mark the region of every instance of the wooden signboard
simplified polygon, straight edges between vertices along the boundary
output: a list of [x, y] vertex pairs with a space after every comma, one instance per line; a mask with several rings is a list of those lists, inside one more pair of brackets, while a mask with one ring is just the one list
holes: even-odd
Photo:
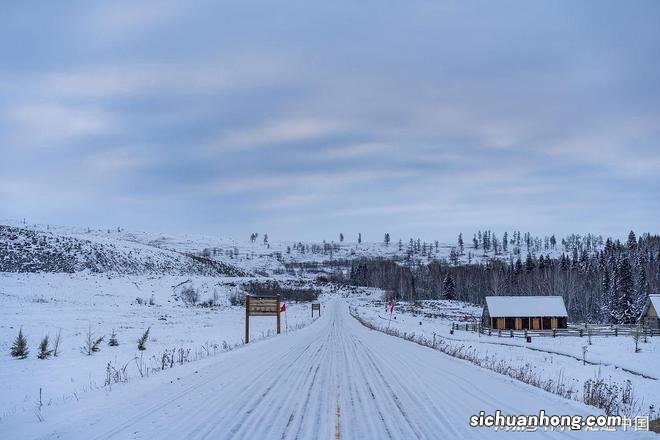
[[314, 315], [314, 311], [316, 310], [318, 311], [318, 315], [319, 317], [321, 313], [320, 308], [320, 303], [312, 303], [311, 306], [312, 318]]
[[275, 296], [256, 296], [246, 295], [245, 300], [245, 308], [246, 312], [245, 323], [245, 343], [249, 343], [249, 320], [250, 316], [276, 316], [277, 319], [276, 324], [276, 328], [277, 334], [280, 334], [280, 299], [279, 295]]

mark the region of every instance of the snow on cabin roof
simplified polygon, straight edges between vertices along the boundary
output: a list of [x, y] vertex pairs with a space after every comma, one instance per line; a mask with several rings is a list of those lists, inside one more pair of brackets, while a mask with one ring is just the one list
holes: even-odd
[[660, 313], [660, 294], [650, 294], [649, 297], [650, 302], [653, 306], [656, 311], [656, 313]]
[[490, 317], [540, 317], [544, 316], [553, 317], [566, 317], [567, 313], [562, 296], [488, 296], [485, 298]]

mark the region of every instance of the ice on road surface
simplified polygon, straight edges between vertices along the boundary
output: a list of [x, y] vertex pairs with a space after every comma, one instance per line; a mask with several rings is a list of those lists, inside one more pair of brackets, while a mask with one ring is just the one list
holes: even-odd
[[[20, 417], [0, 424], [0, 438], [123, 439], [414, 439], [492, 438], [497, 435], [492, 428], [473, 428], [469, 426], [470, 416], [482, 411], [492, 415], [498, 408], [505, 414], [536, 414], [542, 409], [551, 415], [599, 413], [595, 409], [553, 395], [425, 347], [365, 328], [350, 315], [345, 301], [334, 300], [325, 304], [320, 318], [307, 328], [253, 344], [206, 361], [171, 370], [172, 380], [156, 383], [157, 377], [135, 381], [77, 402], [67, 402], [49, 412], [44, 422], [22, 422]], [[600, 436], [608, 433], [574, 432], [539, 432], [513, 433], [516, 438], [561, 438]], [[627, 437], [626, 433], [618, 432], [613, 437]], [[149, 381], [158, 386], [145, 386]]]

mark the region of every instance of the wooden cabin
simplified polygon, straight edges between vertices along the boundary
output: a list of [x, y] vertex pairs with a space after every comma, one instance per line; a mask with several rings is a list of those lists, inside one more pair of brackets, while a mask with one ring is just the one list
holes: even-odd
[[660, 310], [660, 294], [651, 294], [648, 298], [640, 318], [640, 322], [646, 327], [654, 329], [660, 329], [660, 321], [658, 317], [658, 313]]
[[566, 328], [568, 315], [562, 296], [487, 296], [482, 316], [482, 325], [492, 329], [507, 330], [546, 330]]

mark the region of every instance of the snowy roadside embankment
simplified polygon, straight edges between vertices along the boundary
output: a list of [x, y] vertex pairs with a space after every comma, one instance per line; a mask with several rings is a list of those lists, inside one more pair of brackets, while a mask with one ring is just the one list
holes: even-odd
[[[456, 321], [456, 317], [467, 315], [470, 320], [474, 315], [475, 307], [452, 301], [430, 301], [419, 307], [407, 306], [397, 307], [392, 320], [385, 312], [385, 302], [353, 301], [353, 314], [369, 327], [425, 345], [431, 346], [453, 356], [468, 360], [485, 368], [499, 372], [568, 398], [584, 401], [589, 399], [595, 383], [600, 394], [612, 394], [608, 403], [610, 411], [648, 415], [651, 407], [657, 408], [660, 385], [659, 381], [641, 376], [616, 367], [615, 364], [624, 364], [651, 373], [654, 378], [658, 375], [658, 342], [654, 340], [642, 345], [642, 353], [626, 352], [629, 337], [610, 338], [592, 337], [592, 345], [587, 348], [587, 360], [592, 348], [595, 354], [594, 358], [606, 360], [607, 364], [583, 364], [581, 360], [553, 352], [574, 352], [580, 338], [537, 338], [530, 344], [506, 338], [490, 337], [469, 332], [457, 331], [450, 335], [451, 323]], [[582, 346], [588, 343], [585, 338], [580, 346], [580, 357]], [[629, 390], [633, 395], [627, 396]]]

